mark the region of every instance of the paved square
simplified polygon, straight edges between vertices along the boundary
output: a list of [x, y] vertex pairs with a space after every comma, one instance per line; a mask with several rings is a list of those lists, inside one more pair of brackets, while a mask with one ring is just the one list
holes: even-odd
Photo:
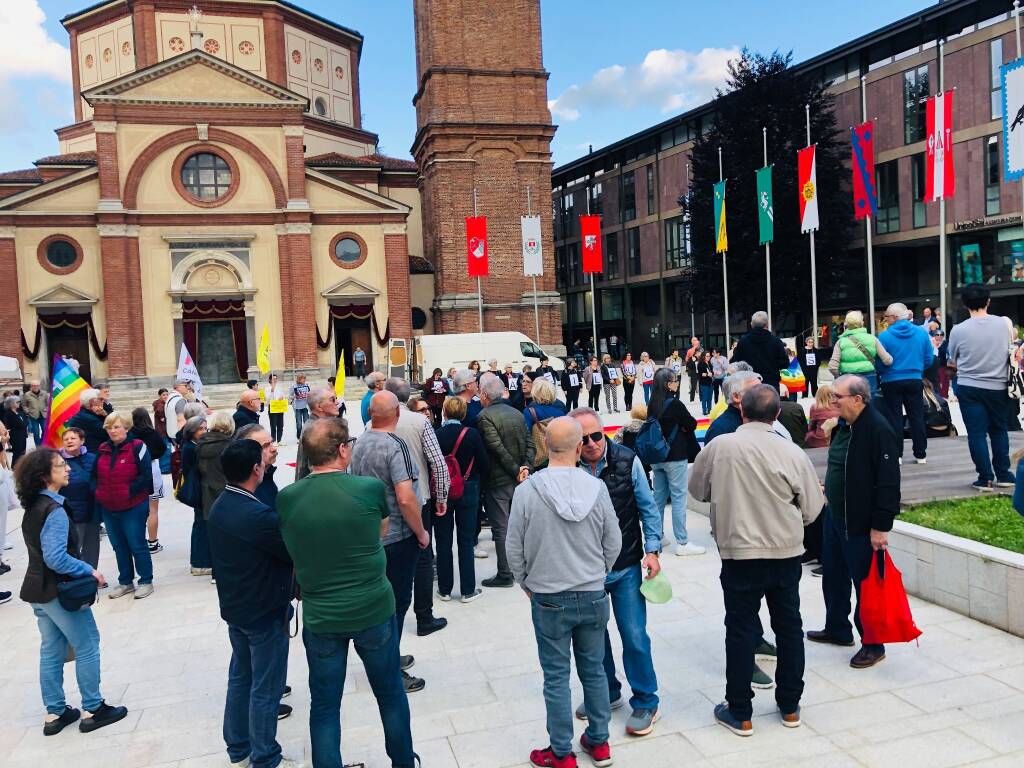
[[[711, 548], [705, 556], [678, 558], [668, 553], [662, 559], [676, 595], [671, 604], [649, 607], [649, 626], [660, 687], [662, 717], [652, 735], [638, 740], [624, 735], [624, 711], [612, 714], [613, 757], [620, 768], [735, 766], [854, 766], [914, 768], [972, 765], [1007, 768], [1024, 765], [1024, 640], [911, 597], [916, 620], [924, 632], [919, 646], [889, 646], [887, 661], [872, 670], [856, 671], [847, 666], [851, 650], [808, 644], [802, 729], [790, 730], [779, 725], [772, 691], [756, 691], [753, 738], [740, 739], [713, 723], [712, 706], [724, 697], [723, 607], [718, 578], [719, 561], [710, 540], [707, 518], [690, 514], [692, 538]], [[100, 599], [96, 614], [102, 637], [103, 691], [109, 701], [129, 707], [128, 719], [89, 736], [72, 729], [44, 739], [38, 683], [38, 636], [30, 609], [16, 599], [0, 608], [0, 697], [6, 712], [0, 724], [0, 764], [5, 768], [106, 768], [228, 766], [220, 731], [229, 650], [225, 626], [219, 617], [215, 588], [207, 579], [188, 576], [188, 546], [192, 512], [169, 498], [162, 504], [160, 538], [166, 549], [154, 557], [156, 593], [144, 601]], [[526, 599], [519, 590], [489, 590], [473, 604], [435, 602], [435, 613], [450, 620], [447, 629], [423, 639], [407, 631], [402, 652], [416, 654], [415, 674], [426, 679], [426, 689], [410, 696], [415, 746], [426, 768], [524, 768], [531, 748], [547, 745], [541, 678]], [[376, 768], [388, 767], [376, 706], [354, 653], [343, 706], [343, 759]], [[292, 642], [289, 673], [295, 715], [280, 724], [279, 736], [287, 755], [308, 757], [308, 688], [303, 647], [298, 639]], [[820, 582], [806, 572], [801, 588], [805, 629], [823, 626]], [[0, 588], [17, 591], [27, 562], [19, 531], [20, 513], [11, 513], [13, 572], [0, 579]], [[291, 482], [295, 448], [290, 423], [279, 461], [279, 486]], [[112, 582], [116, 573], [110, 548], [104, 542], [101, 569]], [[72, 664], [65, 667], [69, 704], [79, 705]], [[477, 579], [494, 574], [494, 555], [478, 563]]]

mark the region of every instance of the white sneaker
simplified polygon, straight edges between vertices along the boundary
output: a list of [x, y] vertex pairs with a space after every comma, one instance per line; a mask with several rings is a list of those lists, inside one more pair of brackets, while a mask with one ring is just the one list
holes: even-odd
[[3, 551], [7, 551], [13, 549], [13, 544], [10, 542], [5, 542], [4, 546], [3, 547]]
[[232, 762], [231, 765], [232, 768], [249, 768], [251, 762], [250, 757], [246, 757], [241, 760], [237, 762]]
[[922, 465], [927, 463], [927, 459], [925, 458], [917, 458], [916, 460], [915, 458], [915, 463], [919, 465]]
[[452, 599], [450, 594], [443, 594], [439, 592], [437, 593], [439, 598], [442, 602], [448, 602]]
[[486, 559], [490, 556], [488, 552], [479, 546], [474, 548], [474, 557], [478, 559]]
[[701, 555], [707, 552], [705, 548], [688, 541], [685, 545], [677, 545], [675, 552], [675, 556], [688, 556]]
[[460, 601], [462, 603], [467, 603], [471, 602], [482, 595], [482, 589], [476, 588], [472, 594], [466, 595], [461, 596]]
[[153, 594], [154, 588], [152, 584], [141, 584], [136, 588], [134, 598], [135, 600], [143, 599]]
[[278, 768], [304, 768], [305, 765], [303, 761], [299, 760], [283, 759], [278, 763]]
[[108, 592], [108, 599], [116, 599], [122, 597], [135, 591], [134, 585], [123, 585], [119, 584]]

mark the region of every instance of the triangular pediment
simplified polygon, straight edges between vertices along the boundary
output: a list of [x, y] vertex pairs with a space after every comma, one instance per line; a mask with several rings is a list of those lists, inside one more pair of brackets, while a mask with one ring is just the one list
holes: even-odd
[[362, 300], [373, 299], [381, 294], [378, 290], [355, 278], [347, 278], [322, 292], [320, 295], [329, 301], [336, 300], [347, 300], [358, 299]]
[[292, 108], [305, 110], [309, 102], [305, 97], [281, 87], [248, 71], [199, 50], [192, 50], [172, 58], [83, 92], [83, 96], [90, 105], [106, 103], [131, 104], [183, 104], [269, 108]]
[[88, 293], [64, 284], [60, 284], [38, 294], [29, 300], [29, 305], [37, 307], [90, 307], [97, 303], [98, 299]]

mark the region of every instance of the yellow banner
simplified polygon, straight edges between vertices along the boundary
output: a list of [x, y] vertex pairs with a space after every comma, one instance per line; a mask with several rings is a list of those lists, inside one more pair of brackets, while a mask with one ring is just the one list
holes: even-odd
[[272, 399], [269, 404], [269, 412], [273, 414], [286, 413], [288, 409], [288, 403], [286, 399]]

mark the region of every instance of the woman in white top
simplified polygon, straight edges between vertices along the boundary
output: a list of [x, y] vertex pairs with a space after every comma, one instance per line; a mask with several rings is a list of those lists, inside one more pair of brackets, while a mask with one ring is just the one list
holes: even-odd
[[647, 352], [642, 352], [641, 355], [639, 369], [641, 382], [643, 387], [645, 404], [649, 402], [653, 385], [656, 368], [654, 363]]
[[270, 431], [274, 442], [281, 446], [283, 439], [284, 416], [287, 410], [288, 393], [285, 387], [279, 383], [279, 377], [272, 373], [268, 379], [268, 383], [264, 390], [264, 397], [269, 415]]
[[632, 357], [631, 353], [627, 352], [622, 362], [621, 366], [623, 378], [624, 398], [625, 409], [627, 412], [631, 411], [633, 397], [637, 375], [637, 366]]

